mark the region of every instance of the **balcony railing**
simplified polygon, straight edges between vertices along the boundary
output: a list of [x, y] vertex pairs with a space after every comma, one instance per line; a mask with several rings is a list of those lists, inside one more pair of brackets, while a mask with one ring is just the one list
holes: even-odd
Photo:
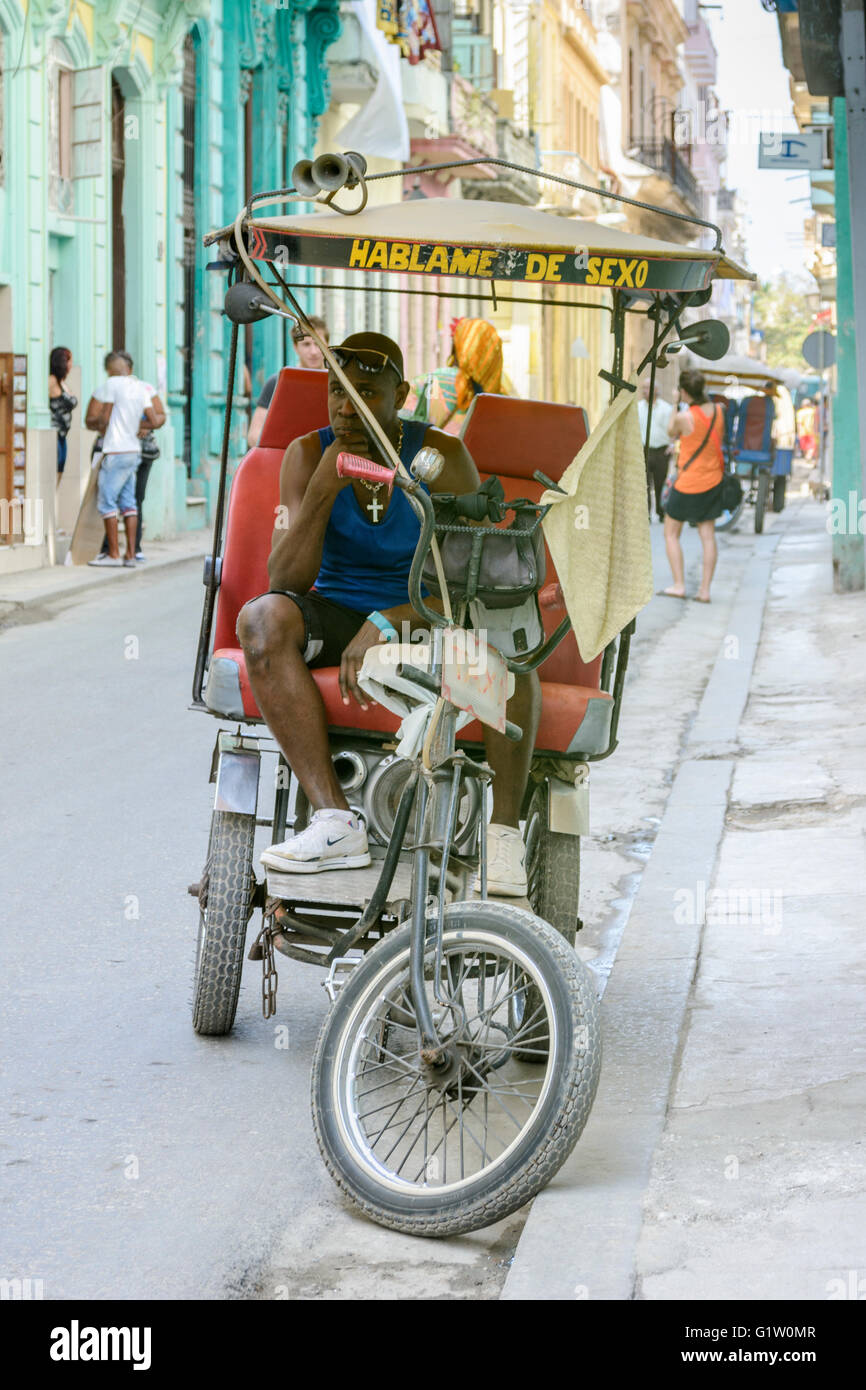
[[455, 69], [479, 91], [491, 91], [496, 85], [494, 51], [491, 37], [477, 31], [474, 17], [455, 17], [452, 21], [452, 58]]
[[700, 215], [703, 204], [701, 189], [694, 175], [671, 140], [666, 138], [649, 140], [637, 139], [636, 145], [639, 152], [636, 158], [668, 177], [692, 209]]

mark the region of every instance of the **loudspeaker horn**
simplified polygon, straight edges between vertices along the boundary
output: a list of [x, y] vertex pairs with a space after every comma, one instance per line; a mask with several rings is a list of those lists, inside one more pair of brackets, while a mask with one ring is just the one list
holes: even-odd
[[318, 157], [314, 162], [312, 168], [312, 178], [317, 184], [319, 189], [334, 192], [346, 185], [352, 171], [348, 162], [343, 156], [333, 153], [327, 153]]
[[320, 186], [313, 175], [314, 164], [310, 159], [301, 159], [293, 166], [292, 177], [293, 185], [298, 192], [306, 194], [311, 198], [315, 198], [320, 191]]

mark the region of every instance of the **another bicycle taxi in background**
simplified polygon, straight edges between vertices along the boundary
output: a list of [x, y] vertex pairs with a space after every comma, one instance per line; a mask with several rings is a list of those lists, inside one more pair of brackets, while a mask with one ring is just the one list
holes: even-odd
[[781, 512], [784, 507], [787, 480], [792, 471], [793, 441], [778, 443], [778, 419], [789, 414], [793, 430], [793, 406], [787, 386], [788, 372], [742, 355], [726, 354], [713, 362], [696, 364], [704, 375], [711, 398], [722, 404], [725, 410], [725, 444], [726, 466], [745, 483], [740, 504], [718, 518], [716, 530], [729, 530], [735, 526], [746, 504], [754, 505], [754, 528], [756, 533], [762, 533], [767, 504], [771, 497], [773, 512]]
[[[483, 479], [500, 480], [488, 494], [454, 498], [428, 492], [442, 456], [423, 448], [408, 469], [327, 345], [318, 338], [297, 297], [311, 288], [291, 278], [297, 266], [371, 272], [411, 276], [421, 294], [425, 275], [452, 275], [477, 282], [479, 300], [516, 297], [524, 281], [554, 287], [563, 305], [588, 286], [612, 325], [613, 359], [601, 373], [615, 398], [634, 392], [636, 377], [685, 344], [718, 353], [719, 332], [682, 322], [685, 311], [707, 302], [714, 275], [743, 276], [720, 249], [696, 250], [508, 204], [442, 199], [367, 208], [365, 160], [353, 154], [303, 162], [294, 172], [296, 188], [253, 196], [232, 226], [209, 236], [230, 279], [225, 305], [232, 332], [221, 471], [194, 680], [193, 705], [220, 720], [210, 775], [216, 785], [207, 861], [193, 892], [200, 906], [192, 1023], [199, 1034], [226, 1035], [234, 1021], [249, 921], [262, 913], [251, 956], [262, 961], [264, 1016], [276, 1007], [275, 953], [321, 968], [330, 1002], [313, 1065], [313, 1111], [320, 1150], [335, 1180], [361, 1210], [394, 1230], [437, 1236], [469, 1231], [502, 1218], [531, 1198], [560, 1167], [583, 1130], [598, 1083], [600, 1046], [596, 981], [578, 956], [580, 836], [588, 831], [588, 766], [614, 752], [633, 618], [597, 652], [580, 651], [542, 528], [569, 493], [572, 461], [594, 445], [582, 406], [479, 395], [463, 425], [462, 437]], [[254, 871], [257, 831], [278, 839], [306, 824], [310, 806], [257, 709], [234, 626], [242, 604], [268, 588], [267, 561], [278, 506], [280, 461], [291, 440], [327, 422], [327, 375], [286, 368], [281, 373], [258, 446], [243, 458], [226, 497], [239, 327], [271, 314], [289, 316], [317, 339], [330, 372], [350, 398], [382, 463], [341, 453], [337, 472], [402, 491], [418, 521], [419, 536], [409, 582], [410, 600], [424, 627], [420, 640], [370, 648], [359, 681], [376, 704], [342, 703], [336, 667], [312, 672], [327, 713], [333, 761], [349, 802], [365, 819], [372, 844], [371, 867], [313, 874]], [[482, 724], [520, 740], [504, 709], [515, 674], [539, 671], [543, 705], [523, 811], [529, 899], [507, 903], [487, 896], [487, 824], [491, 769], [483, 757]], [[647, 315], [653, 341], [632, 379], [625, 379], [625, 324], [633, 312]], [[318, 189], [330, 207], [309, 215], [265, 215], [262, 204], [310, 200]], [[640, 504], [646, 521], [642, 453], [637, 438]], [[494, 634], [480, 661], [472, 637]], [[442, 613], [429, 607], [422, 586], [441, 597]]]

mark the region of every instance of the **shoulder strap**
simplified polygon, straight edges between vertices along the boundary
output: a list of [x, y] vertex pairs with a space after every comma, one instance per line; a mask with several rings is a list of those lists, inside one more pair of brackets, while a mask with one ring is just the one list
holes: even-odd
[[709, 421], [706, 432], [698, 448], [688, 460], [688, 461], [680, 466], [680, 472], [684, 471], [687, 467], [691, 465], [700, 454], [708, 441], [717, 419], [717, 411], [719, 408], [716, 403], [713, 403], [713, 413]]

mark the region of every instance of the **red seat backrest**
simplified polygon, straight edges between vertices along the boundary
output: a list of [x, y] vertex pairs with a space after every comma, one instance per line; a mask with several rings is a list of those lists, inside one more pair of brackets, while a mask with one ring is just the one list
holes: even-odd
[[267, 564], [279, 501], [279, 473], [285, 449], [293, 439], [327, 423], [327, 372], [285, 367], [281, 372], [266, 418], [259, 445], [250, 451], [238, 467], [232, 484], [229, 502], [218, 604], [214, 628], [214, 649], [232, 648], [237, 645], [235, 626], [239, 610], [250, 598], [267, 591], [269, 584]]
[[327, 401], [327, 371], [288, 367], [281, 370], [259, 441], [261, 447], [276, 447], [283, 451], [294, 438], [328, 424]]
[[768, 416], [772, 417], [773, 407], [770, 397], [756, 395], [746, 398], [740, 409], [745, 411], [741, 437], [741, 449], [750, 452], [765, 452], [769, 446]]
[[[545, 489], [531, 477], [537, 468], [557, 482], [584, 444], [588, 434], [587, 414], [582, 407], [526, 400], [483, 393], [475, 398], [463, 426], [461, 437], [484, 479], [493, 472], [501, 479], [508, 501], [521, 496], [537, 500]], [[573, 632], [569, 633], [539, 670], [541, 678], [546, 681], [599, 688], [602, 654], [589, 663], [582, 662]], [[544, 629], [550, 634], [563, 615], [559, 610], [543, 609]], [[546, 584], [556, 583], [557, 575], [548, 550]]]

